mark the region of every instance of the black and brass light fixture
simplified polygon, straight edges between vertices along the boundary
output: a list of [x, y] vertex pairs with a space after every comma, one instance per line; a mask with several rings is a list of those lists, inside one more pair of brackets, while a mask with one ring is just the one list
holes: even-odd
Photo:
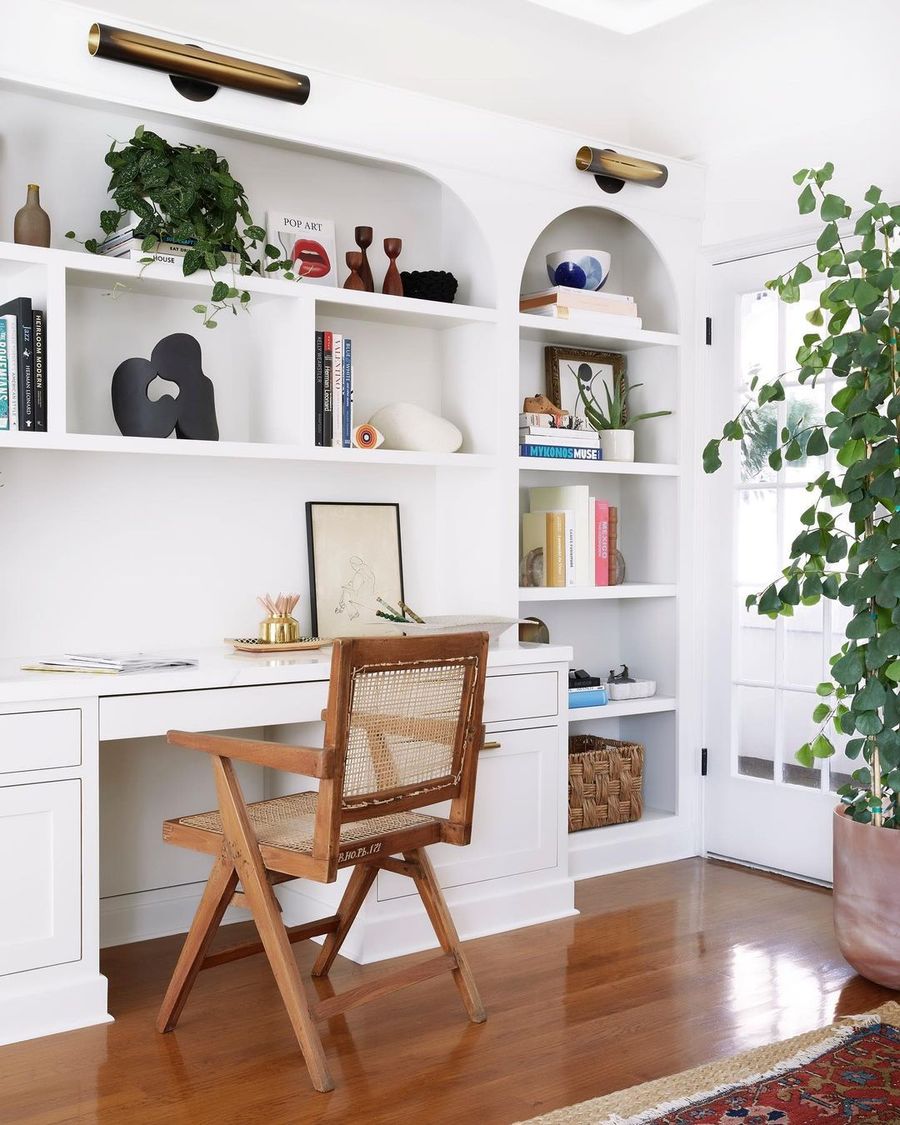
[[657, 188], [663, 187], [668, 178], [668, 168], [664, 165], [632, 156], [620, 154], [610, 149], [595, 149], [589, 146], [581, 146], [575, 157], [576, 169], [593, 174], [598, 185], [606, 192], [613, 193], [620, 191], [626, 182], [631, 182]]
[[176, 43], [95, 22], [91, 27], [88, 39], [88, 49], [91, 55], [168, 73], [175, 88], [185, 97], [194, 101], [207, 101], [222, 86], [305, 105], [310, 93], [310, 80], [307, 76], [208, 51], [193, 45]]

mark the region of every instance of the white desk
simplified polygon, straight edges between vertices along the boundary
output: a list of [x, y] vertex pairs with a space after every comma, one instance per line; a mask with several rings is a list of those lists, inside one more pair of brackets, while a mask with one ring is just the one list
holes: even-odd
[[[31, 673], [20, 671], [21, 661], [0, 661], [0, 918], [0, 1044], [108, 1021], [106, 980], [100, 973], [100, 743], [120, 774], [129, 769], [129, 740], [159, 737], [173, 727], [206, 730], [264, 727], [268, 738], [297, 739], [296, 726], [317, 723], [327, 695], [330, 649], [276, 658], [236, 654], [222, 648], [182, 654], [200, 658], [195, 669], [125, 676]], [[567, 869], [566, 824], [567, 669], [572, 655], [567, 647], [534, 645], [490, 650], [484, 720], [499, 748], [484, 751], [480, 762], [472, 844], [463, 849], [437, 845], [431, 851], [462, 937], [499, 932], [574, 913], [574, 886]], [[400, 877], [382, 871], [344, 948], [345, 955], [366, 963], [437, 944], [418, 899]], [[194, 879], [173, 898], [140, 902], [141, 917], [129, 917], [124, 907], [111, 912], [108, 943], [186, 930], [203, 885]], [[332, 912], [343, 884], [327, 885], [299, 881], [278, 889], [289, 925]], [[261, 770], [253, 781], [267, 796], [313, 787], [307, 779]], [[128, 808], [126, 816], [152, 818], [156, 840], [162, 818], [211, 806], [184, 793], [186, 808]], [[303, 734], [321, 739], [321, 728]]]

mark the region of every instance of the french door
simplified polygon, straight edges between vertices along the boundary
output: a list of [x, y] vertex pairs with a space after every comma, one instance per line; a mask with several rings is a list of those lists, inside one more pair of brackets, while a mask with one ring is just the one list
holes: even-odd
[[[827, 678], [828, 657], [841, 647], [848, 609], [827, 599], [812, 607], [797, 606], [792, 617], [771, 620], [745, 608], [745, 598], [781, 576], [802, 513], [812, 502], [805, 485], [830, 465], [833, 453], [786, 463], [776, 473], [767, 463], [765, 442], [785, 426], [823, 421], [835, 389], [829, 375], [814, 388], [789, 378], [785, 400], [746, 413], [744, 441], [722, 445], [723, 468], [702, 480], [700, 509], [705, 515], [705, 595], [704, 724], [709, 773], [704, 783], [705, 844], [709, 853], [825, 882], [831, 879], [831, 813], [837, 801], [834, 792], [854, 768], [842, 752], [843, 739], [832, 731], [827, 732], [837, 749], [836, 756], [807, 769], [796, 762], [794, 752], [818, 730], [810, 717], [816, 704], [815, 685]], [[794, 356], [809, 325], [804, 316], [817, 302], [812, 282], [799, 304], [786, 305], [763, 286], [810, 252], [801, 248], [712, 266], [712, 345], [706, 385], [708, 437], [719, 435], [723, 424], [752, 396], [748, 385], [755, 375], [762, 382], [797, 368]]]

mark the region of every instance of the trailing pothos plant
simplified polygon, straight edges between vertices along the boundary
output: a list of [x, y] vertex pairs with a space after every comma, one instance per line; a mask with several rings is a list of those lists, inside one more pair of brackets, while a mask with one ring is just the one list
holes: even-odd
[[[228, 308], [234, 313], [249, 306], [252, 295], [238, 284], [238, 277], [278, 272], [291, 281], [296, 276], [278, 248], [266, 243], [266, 230], [254, 223], [243, 186], [232, 175], [227, 161], [219, 157], [215, 150], [201, 145], [172, 144], [140, 125], [126, 145], [113, 141], [104, 161], [112, 169], [108, 187], [114, 206], [101, 212], [100, 225], [105, 237], [112, 235], [131, 212], [138, 219], [133, 236], [141, 240], [143, 251], [150, 256], [162, 240], [189, 241], [193, 244], [183, 257], [182, 267], [185, 277], [204, 269], [210, 273], [212, 287], [209, 302], [193, 306], [207, 328], [215, 328], [217, 315]], [[239, 258], [233, 265], [232, 283], [212, 277], [213, 271], [227, 264], [226, 250]], [[102, 240], [91, 238], [82, 243], [88, 252], [99, 253]], [[140, 258], [141, 265], [151, 264], [153, 257]], [[74, 230], [65, 237], [76, 239]]]
[[[819, 733], [795, 753], [805, 768], [834, 753], [831, 730], [848, 737], [845, 754], [861, 763], [838, 793], [853, 820], [894, 829], [900, 828], [900, 478], [900, 364], [897, 359], [900, 330], [900, 207], [888, 205], [875, 185], [865, 193], [865, 206], [850, 225], [851, 206], [827, 186], [833, 175], [832, 163], [817, 169], [804, 169], [795, 174], [801, 215], [818, 211], [823, 223], [815, 253], [766, 285], [788, 303], [799, 301], [802, 287], [818, 273], [823, 282], [817, 306], [806, 315], [811, 327], [796, 355], [798, 381], [813, 386], [829, 370], [839, 385], [822, 425], [796, 420], [776, 434], [767, 461], [776, 472], [784, 463], [836, 450], [836, 466], [806, 485], [811, 497], [781, 576], [746, 602], [760, 614], [790, 616], [797, 605], [814, 605], [824, 596], [853, 609], [843, 646], [831, 659], [831, 680], [818, 685], [820, 701], [812, 714]], [[784, 373], [768, 383], [750, 382], [755, 395], [703, 450], [705, 472], [720, 468], [720, 443], [743, 440], [746, 420], [758, 408], [785, 398]]]

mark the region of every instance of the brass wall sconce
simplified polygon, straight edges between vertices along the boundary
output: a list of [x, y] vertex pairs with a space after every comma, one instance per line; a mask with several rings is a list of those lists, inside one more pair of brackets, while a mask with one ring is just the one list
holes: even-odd
[[662, 187], [668, 180], [668, 170], [665, 165], [618, 153], [609, 149], [596, 149], [583, 145], [576, 154], [575, 163], [578, 170], [592, 173], [601, 189], [609, 193], [615, 193], [621, 190], [626, 181], [657, 188]]
[[175, 43], [107, 25], [95, 23], [89, 28], [88, 49], [91, 55], [168, 73], [176, 90], [191, 101], [205, 101], [212, 97], [221, 85], [302, 105], [309, 99], [310, 81], [307, 76], [224, 55], [213, 53], [192, 45]]

